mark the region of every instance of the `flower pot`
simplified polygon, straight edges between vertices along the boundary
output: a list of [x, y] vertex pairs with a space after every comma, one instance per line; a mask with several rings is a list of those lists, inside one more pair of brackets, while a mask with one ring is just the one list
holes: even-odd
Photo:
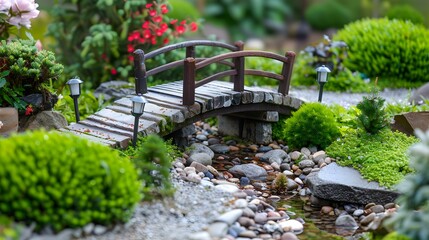
[[4, 108], [0, 108], [0, 121], [2, 122], [0, 129], [0, 135], [6, 136], [9, 135], [14, 132], [17, 132], [18, 128], [18, 112], [15, 108], [11, 107], [6, 107]]

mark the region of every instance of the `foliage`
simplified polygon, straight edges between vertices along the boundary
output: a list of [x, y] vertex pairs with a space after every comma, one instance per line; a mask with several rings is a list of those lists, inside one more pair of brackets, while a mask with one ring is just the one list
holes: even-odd
[[369, 134], [363, 131], [356, 131], [350, 132], [330, 145], [326, 149], [327, 154], [331, 157], [337, 158], [337, 163], [344, 166], [351, 166], [360, 171], [363, 177], [370, 181], [377, 181], [383, 186], [391, 188], [401, 180], [404, 176], [412, 171], [408, 165], [408, 158], [405, 153], [409, 146], [418, 141], [413, 137], [409, 137], [402, 133], [398, 132], [393, 132], [388, 129], [384, 129], [376, 134]]
[[285, 139], [291, 149], [309, 146], [314, 146], [323, 149], [340, 136], [339, 127], [331, 110], [326, 106], [320, 103], [306, 103], [300, 107], [297, 111], [293, 113], [291, 117], [285, 120], [285, 125], [282, 139]]
[[21, 226], [19, 226], [15, 223], [9, 219], [4, 216], [1, 216], [0, 214], [0, 240], [16, 240], [20, 239], [19, 228]]
[[281, 173], [277, 174], [275, 179], [273, 181], [272, 186], [272, 190], [277, 193], [285, 193], [287, 190], [288, 181], [287, 177], [284, 173]]
[[53, 52], [45, 50], [38, 50], [35, 41], [31, 40], [12, 40], [7, 43], [4, 39], [0, 44], [0, 70], [3, 81], [0, 79], [0, 86], [3, 82], [2, 92], [7, 92], [7, 94], [0, 95], [0, 104], [4, 106], [13, 106], [16, 108], [21, 109], [25, 108], [25, 103], [18, 98], [33, 93], [42, 93], [46, 96], [50, 96], [50, 92], [46, 90], [46, 85], [58, 79], [63, 70], [63, 66], [57, 63]]
[[138, 171], [139, 178], [143, 183], [143, 188], [144, 200], [150, 200], [158, 196], [164, 197], [165, 196], [170, 196], [175, 192], [170, 180], [170, 172], [171, 164], [174, 158], [174, 148], [168, 147], [173, 145], [166, 144], [158, 135], [148, 135], [142, 139], [136, 149], [137, 153], [132, 159], [133, 162]]
[[366, 92], [369, 90], [369, 86], [364, 82], [359, 74], [355, 73], [343, 66], [343, 62], [347, 57], [347, 46], [344, 42], [338, 41], [332, 41], [329, 37], [325, 35], [323, 40], [319, 43], [315, 45], [306, 47], [298, 56], [295, 61], [291, 84], [294, 86], [301, 86], [299, 85], [309, 86], [318, 84], [316, 80], [317, 76], [316, 68], [322, 65], [326, 66], [332, 71], [329, 75], [328, 84], [325, 85], [326, 90], [334, 91], [361, 92]]
[[109, 148], [72, 135], [62, 134], [58, 132], [35, 131], [19, 135], [15, 135], [5, 139], [0, 139], [0, 191], [3, 195], [0, 199], [0, 213], [27, 224], [35, 222], [38, 230], [48, 226], [57, 231], [67, 228], [81, 227], [89, 223], [108, 225], [120, 222], [125, 222], [132, 214], [134, 205], [139, 201], [140, 197], [139, 193], [140, 185], [137, 178], [137, 174], [131, 162], [127, 159], [120, 157], [116, 151]]
[[[91, 90], [82, 90], [80, 97], [79, 95], [78, 107], [81, 120], [84, 119], [88, 116], [102, 109], [111, 103], [103, 98], [103, 94], [96, 98]], [[63, 93], [59, 96], [58, 101], [54, 108], [57, 111], [61, 112], [64, 116], [68, 123], [75, 122], [75, 118], [74, 105], [73, 99], [69, 95], [69, 90], [64, 88], [63, 89]]]
[[29, 29], [31, 25], [30, 19], [36, 18], [39, 14], [40, 11], [36, 9], [40, 6], [33, 0], [19, 0], [15, 1], [5, 0], [0, 3], [0, 39], [9, 39], [10, 33], [22, 27]]
[[402, 5], [398, 5], [394, 6], [387, 11], [386, 17], [389, 19], [393, 19], [406, 20], [410, 21], [415, 24], [423, 24], [424, 22], [424, 17], [419, 11], [415, 9], [411, 6], [406, 4], [400, 4]]
[[421, 142], [416, 144], [409, 149], [410, 161], [410, 165], [416, 172], [405, 177], [398, 187], [399, 191], [402, 194], [398, 197], [397, 202], [400, 206], [395, 215], [390, 220], [394, 228], [398, 233], [406, 236], [412, 239], [429, 239], [429, 230], [427, 226], [429, 214], [429, 175], [427, 171], [429, 167], [429, 132], [424, 133], [417, 129], [416, 134], [421, 140]]
[[279, 115], [279, 120], [276, 122], [272, 123], [272, 137], [274, 140], [283, 139], [283, 130], [285, 126], [285, 120], [289, 117], [285, 115]]
[[347, 109], [342, 106], [337, 104], [334, 104], [329, 106], [329, 107], [334, 114], [336, 120], [339, 125], [340, 132], [342, 136], [343, 136], [349, 132], [353, 131], [357, 131], [356, 130], [358, 126], [357, 120], [357, 116], [360, 114], [360, 110], [356, 107], [355, 106], [351, 106]]
[[388, 234], [381, 240], [411, 240], [411, 239], [407, 237], [396, 232], [392, 232]]
[[423, 99], [423, 104], [419, 105], [411, 104], [407, 102], [397, 103], [396, 104], [388, 103], [385, 108], [385, 111], [389, 119], [393, 119], [394, 116], [397, 115], [410, 112], [414, 112], [429, 111], [429, 100], [425, 99], [424, 101]]
[[370, 96], [364, 96], [362, 101], [357, 104], [357, 108], [362, 112], [358, 116], [359, 121], [361, 125], [367, 133], [371, 134], [375, 134], [388, 126], [389, 122], [388, 122], [386, 113], [384, 109], [384, 104], [385, 100], [378, 95], [378, 90], [374, 89]]
[[420, 25], [415, 25], [410, 22], [405, 22], [401, 20], [389, 20], [385, 18], [383, 19], [366, 19], [357, 21], [347, 25], [334, 36], [334, 40], [341, 40], [347, 43], [349, 47], [348, 56], [344, 61], [344, 65], [353, 71], [358, 71], [363, 73], [370, 77], [375, 77], [391, 79], [401, 79], [413, 82], [425, 82], [429, 80], [429, 70], [427, 66], [429, 63], [429, 55], [425, 54], [429, 51], [429, 31]]
[[284, 20], [291, 12], [288, 4], [284, 1], [267, 1], [263, 0], [243, 1], [221, 0], [210, 0], [206, 2], [206, 7], [204, 11], [204, 15], [209, 23], [211, 22], [221, 26], [226, 26], [230, 35], [233, 40], [244, 40], [253, 37], [263, 37], [272, 32], [284, 31]]
[[356, 20], [352, 17], [352, 13], [345, 7], [336, 1], [334, 0], [328, 0], [321, 2], [317, 2], [313, 4], [308, 7], [305, 13], [305, 17], [308, 22], [313, 29], [320, 30], [326, 30], [330, 28], [340, 28], [351, 21]]
[[[245, 63], [246, 69], [252, 69], [263, 70], [269, 72], [280, 74], [283, 66], [282, 62], [272, 59], [261, 57], [247, 57], [249, 58], [245, 58]], [[278, 86], [279, 82], [276, 80], [270, 78], [258, 76], [248, 75], [245, 78], [245, 85], [250, 86]]]
[[138, 47], [148, 52], [163, 45], [168, 41], [172, 41], [178, 35], [182, 35], [189, 29], [196, 30], [196, 24], [192, 22], [189, 26], [181, 19], [174, 24], [175, 19], [169, 19], [167, 15], [169, 9], [167, 0], [148, 1], [144, 0], [125, 1], [100, 0], [95, 3], [91, 0], [63, 0], [52, 9], [53, 20], [48, 33], [58, 41], [54, 47], [61, 56], [60, 61], [67, 66], [66, 75], [73, 76], [78, 75], [85, 76], [85, 85], [98, 86], [99, 83], [117, 78], [127, 80], [132, 78], [132, 57], [131, 52]]
[[198, 19], [202, 16], [194, 4], [187, 0], [169, 0], [170, 8], [171, 6], [171, 11], [167, 13], [167, 16], [172, 19], [185, 19], [190, 17], [192, 19]]

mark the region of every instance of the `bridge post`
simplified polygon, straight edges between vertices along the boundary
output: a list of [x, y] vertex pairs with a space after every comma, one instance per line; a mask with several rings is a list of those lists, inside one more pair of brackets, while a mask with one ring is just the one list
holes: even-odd
[[288, 61], [284, 63], [282, 69], [281, 74], [283, 77], [283, 81], [280, 81], [278, 89], [278, 92], [283, 94], [284, 95], [288, 95], [292, 72], [296, 54], [293, 52], [291, 51], [289, 51], [285, 53], [285, 57], [289, 58], [288, 59]]
[[183, 105], [189, 106], [194, 104], [195, 100], [195, 78], [196, 72], [195, 74], [196, 68], [196, 62], [194, 58], [189, 57], [184, 60], [184, 65], [183, 96]]
[[187, 47], [186, 48], [186, 58], [195, 58], [195, 46], [189, 46]]
[[144, 51], [140, 49], [138, 49], [133, 52], [134, 57], [134, 68], [135, 84], [135, 88], [136, 94], [142, 94], [147, 93], [147, 84], [146, 69], [144, 61], [145, 61]]
[[[238, 91], [239, 92], [244, 91], [244, 80], [245, 62], [245, 58], [243, 57], [237, 57], [236, 59], [235, 57], [233, 61], [234, 65], [235, 70], [236, 68], [237, 73], [234, 77], [233, 79], [234, 83], [234, 91]], [[241, 41], [237, 41], [234, 45], [239, 49], [236, 51], [243, 51], [244, 45], [245, 44]]]

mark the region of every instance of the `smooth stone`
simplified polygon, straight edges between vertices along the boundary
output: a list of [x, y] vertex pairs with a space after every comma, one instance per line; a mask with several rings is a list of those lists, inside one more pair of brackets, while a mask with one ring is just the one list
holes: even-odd
[[294, 178], [294, 180], [297, 184], [302, 185], [304, 185], [303, 181], [299, 178]]
[[323, 206], [320, 211], [322, 214], [328, 214], [334, 210], [334, 208], [330, 206]]
[[261, 146], [260, 148], [259, 146], [258, 152], [262, 152], [263, 153], [268, 152], [274, 149], [270, 148], [272, 147], [266, 146]]
[[384, 205], [384, 207], [386, 210], [389, 209], [393, 208], [397, 208], [397, 207], [395, 203], [388, 203]]
[[240, 148], [235, 146], [229, 146], [229, 150], [232, 152], [241, 150], [240, 149]]
[[211, 182], [204, 179], [203, 178], [200, 182], [200, 184], [204, 187], [214, 187], [214, 184]]
[[311, 154], [311, 152], [308, 148], [304, 147], [302, 148], [301, 149], [301, 153], [305, 155], [307, 157], [309, 157]]
[[280, 165], [276, 162], [274, 162], [270, 164], [272, 168], [276, 171], [280, 171]]
[[241, 199], [246, 199], [247, 195], [246, 192], [242, 191], [239, 191], [235, 193], [232, 195], [236, 198]]
[[241, 186], [245, 186], [250, 184], [250, 179], [247, 177], [241, 177], [240, 180], [240, 184]]
[[376, 205], [374, 206], [373, 206], [370, 208], [372, 212], [377, 213], [381, 213], [385, 211], [384, 207], [381, 205]]
[[173, 165], [175, 168], [184, 169], [185, 167], [185, 166], [182, 162], [178, 161], [175, 161]]
[[210, 165], [208, 166], [206, 166], [209, 172], [213, 174], [215, 177], [219, 177], [219, 173], [215, 168]]
[[229, 211], [219, 216], [215, 221], [218, 222], [224, 222], [228, 224], [229, 225], [231, 225], [238, 220], [238, 218], [242, 216], [243, 212], [243, 210], [241, 209], [235, 209], [230, 211]]
[[107, 227], [99, 225], [96, 225], [94, 228], [93, 232], [95, 235], [99, 235], [103, 234], [107, 231]]
[[284, 233], [281, 237], [281, 240], [299, 240], [297, 236], [294, 234], [290, 232], [288, 232]]
[[302, 223], [294, 219], [289, 219], [291, 220], [282, 221], [278, 222], [279, 226], [285, 231], [290, 231], [297, 234], [302, 233], [304, 227]]
[[377, 204], [373, 203], [375, 202], [371, 202], [367, 204], [366, 204], [364, 208], [365, 210], [368, 209], [369, 209]]
[[252, 219], [248, 217], [241, 217], [238, 219], [238, 223], [242, 226], [247, 228], [248, 227], [255, 225], [255, 221]]
[[256, 233], [254, 231], [248, 230], [246, 230], [242, 232], [239, 235], [239, 237], [252, 238], [253, 238], [257, 237]]
[[370, 223], [375, 219], [376, 215], [375, 213], [372, 213], [362, 219], [360, 222], [361, 225], [366, 226]]
[[309, 168], [313, 168], [315, 164], [314, 161], [306, 159], [307, 160], [304, 160], [300, 161], [298, 165], [300, 169]]
[[243, 199], [238, 199], [234, 202], [234, 206], [237, 208], [241, 208], [240, 209], [246, 208], [248, 204], [247, 200]]
[[225, 144], [229, 146], [233, 146], [237, 145], [237, 142], [236, 141], [231, 139], [231, 140], [226, 141]]
[[215, 144], [208, 147], [213, 150], [214, 153], [223, 154], [228, 153], [230, 150], [229, 146], [222, 144]]
[[243, 209], [243, 215], [241, 216], [251, 218], [253, 219], [255, 216], [255, 212], [251, 209], [248, 207], [247, 207]]
[[268, 221], [267, 223], [263, 225], [263, 228], [266, 232], [271, 233], [272, 233], [276, 231], [282, 231], [282, 230], [279, 225], [276, 222], [272, 221]]
[[196, 173], [191, 173], [187, 175], [186, 179], [191, 182], [198, 183], [200, 183], [202, 179], [201, 176], [200, 176]]
[[362, 216], [364, 214], [364, 210], [360, 209], [358, 209], [353, 212], [353, 216], [358, 217]]
[[220, 139], [216, 138], [209, 138], [207, 141], [209, 146], [210, 145], [219, 144], [220, 143]]
[[294, 176], [293, 172], [289, 170], [285, 170], [284, 172], [283, 170], [283, 174], [284, 174], [288, 177], [293, 177]]
[[251, 180], [265, 180], [268, 174], [267, 173], [265, 169], [255, 164], [251, 163], [248, 164], [236, 165], [229, 169], [228, 172], [232, 173], [234, 176], [239, 177], [239, 178], [244, 176], [250, 179]]
[[193, 167], [185, 167], [184, 172], [188, 175], [192, 173], [196, 173], [196, 169]]
[[208, 230], [209, 235], [213, 238], [219, 238], [223, 237], [227, 234], [228, 228], [228, 224], [224, 222], [215, 222], [209, 225]]
[[83, 227], [83, 232], [86, 234], [84, 235], [88, 235], [91, 234], [95, 226], [93, 223], [90, 223], [88, 224]]
[[205, 153], [209, 155], [211, 160], [214, 156], [214, 152], [208, 147], [202, 144], [198, 143], [194, 143], [188, 148], [191, 149], [188, 155], [190, 156], [197, 153]]
[[[266, 162], [273, 163], [269, 161], [272, 157], [273, 159], [273, 160], [278, 158], [282, 160], [286, 158], [289, 158], [289, 156], [284, 150], [278, 149], [273, 150], [269, 151], [262, 155], [259, 159], [264, 162]], [[280, 164], [283, 162], [281, 161], [278, 163]]]
[[232, 193], [239, 191], [239, 188], [236, 186], [228, 184], [218, 184], [220, 185], [216, 185], [215, 188], [221, 191]]
[[311, 173], [313, 168], [308, 167], [303, 169], [302, 170], [302, 174], [307, 175]]
[[193, 161], [190, 165], [190, 167], [194, 167], [197, 173], [202, 172], [208, 172], [208, 168], [204, 165], [196, 161]]
[[280, 169], [281, 171], [290, 170], [290, 164], [288, 163], [283, 163], [280, 165]]
[[204, 174], [204, 176], [210, 179], [213, 179], [215, 176], [209, 171], [205, 171]]
[[296, 182], [289, 178], [287, 178], [287, 191], [291, 191], [297, 189], [299, 186]]
[[294, 151], [289, 154], [291, 159], [291, 160], [295, 161], [299, 159], [300, 159], [301, 155], [302, 155], [301, 152], [298, 151]]
[[191, 240], [210, 240], [212, 239], [209, 233], [205, 231], [201, 231], [201, 232], [192, 233], [188, 235], [186, 239]]
[[382, 187], [376, 182], [369, 182], [363, 178], [359, 172], [353, 168], [340, 166], [335, 163], [331, 163], [319, 171], [310, 173], [306, 179], [306, 183], [316, 197], [335, 201], [362, 204], [366, 204], [370, 202], [376, 202], [382, 204], [393, 202], [399, 195], [399, 193], [390, 190], [384, 187]]
[[326, 158], [326, 154], [325, 151], [317, 151], [319, 152], [315, 152], [313, 155], [313, 159], [316, 161], [322, 160], [322, 159]]
[[282, 216], [277, 212], [273, 211], [269, 211], [268, 213], [267, 211], [267, 217], [270, 218], [279, 218]]
[[28, 130], [34, 130], [38, 129], [43, 128], [47, 130], [54, 129], [58, 129], [67, 127], [67, 121], [65, 117], [59, 112], [53, 111], [42, 111], [37, 114], [32, 116], [26, 121], [24, 127], [23, 125], [23, 129]]
[[191, 155], [190, 155], [188, 159], [187, 160], [187, 164], [189, 165], [193, 163], [191, 162], [197, 162], [202, 164], [206, 166], [208, 165], [212, 165], [212, 157], [210, 157], [210, 155], [206, 153], [195, 153]]
[[259, 213], [255, 213], [255, 215], [254, 219], [256, 223], [260, 224], [264, 224], [268, 221], [268, 217], [266, 212], [257, 212]]
[[[198, 134], [197, 136], [196, 134], [196, 139], [200, 141], [204, 141], [208, 140], [207, 136], [203, 134]], [[208, 145], [208, 142], [207, 143]]]
[[347, 229], [356, 229], [359, 227], [354, 218], [351, 216], [347, 214], [343, 214], [338, 217], [335, 222], [335, 226], [338, 228], [339, 227]]

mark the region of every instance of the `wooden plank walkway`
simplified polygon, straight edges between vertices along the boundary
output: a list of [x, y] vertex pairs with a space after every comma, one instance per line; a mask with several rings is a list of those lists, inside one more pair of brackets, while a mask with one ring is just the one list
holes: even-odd
[[[233, 84], [229, 82], [219, 81], [214, 81], [195, 89], [195, 104], [191, 106], [182, 106], [183, 81], [177, 81], [148, 88], [148, 93], [143, 95], [150, 101], [146, 105], [144, 114], [140, 117], [140, 121], [138, 130], [140, 135], [145, 135], [154, 133], [164, 136], [186, 123], [196, 120], [211, 113], [214, 114], [231, 113], [231, 110], [239, 112], [241, 104], [247, 110], [251, 104], [255, 105], [258, 111], [273, 111], [262, 107], [272, 105], [279, 109], [295, 110], [299, 108], [303, 102], [299, 99], [288, 96], [267, 89], [256, 87], [245, 87], [244, 92], [239, 92], [233, 91]], [[130, 97], [122, 98], [116, 101], [110, 106], [97, 112], [78, 123], [74, 123], [64, 129], [59, 130], [66, 133], [71, 133], [99, 143], [113, 147], [125, 148], [129, 145], [132, 138], [134, 123], [134, 116], [131, 115], [131, 105]], [[249, 114], [249, 118], [255, 117], [255, 114]], [[245, 112], [240, 114], [245, 116]]]

